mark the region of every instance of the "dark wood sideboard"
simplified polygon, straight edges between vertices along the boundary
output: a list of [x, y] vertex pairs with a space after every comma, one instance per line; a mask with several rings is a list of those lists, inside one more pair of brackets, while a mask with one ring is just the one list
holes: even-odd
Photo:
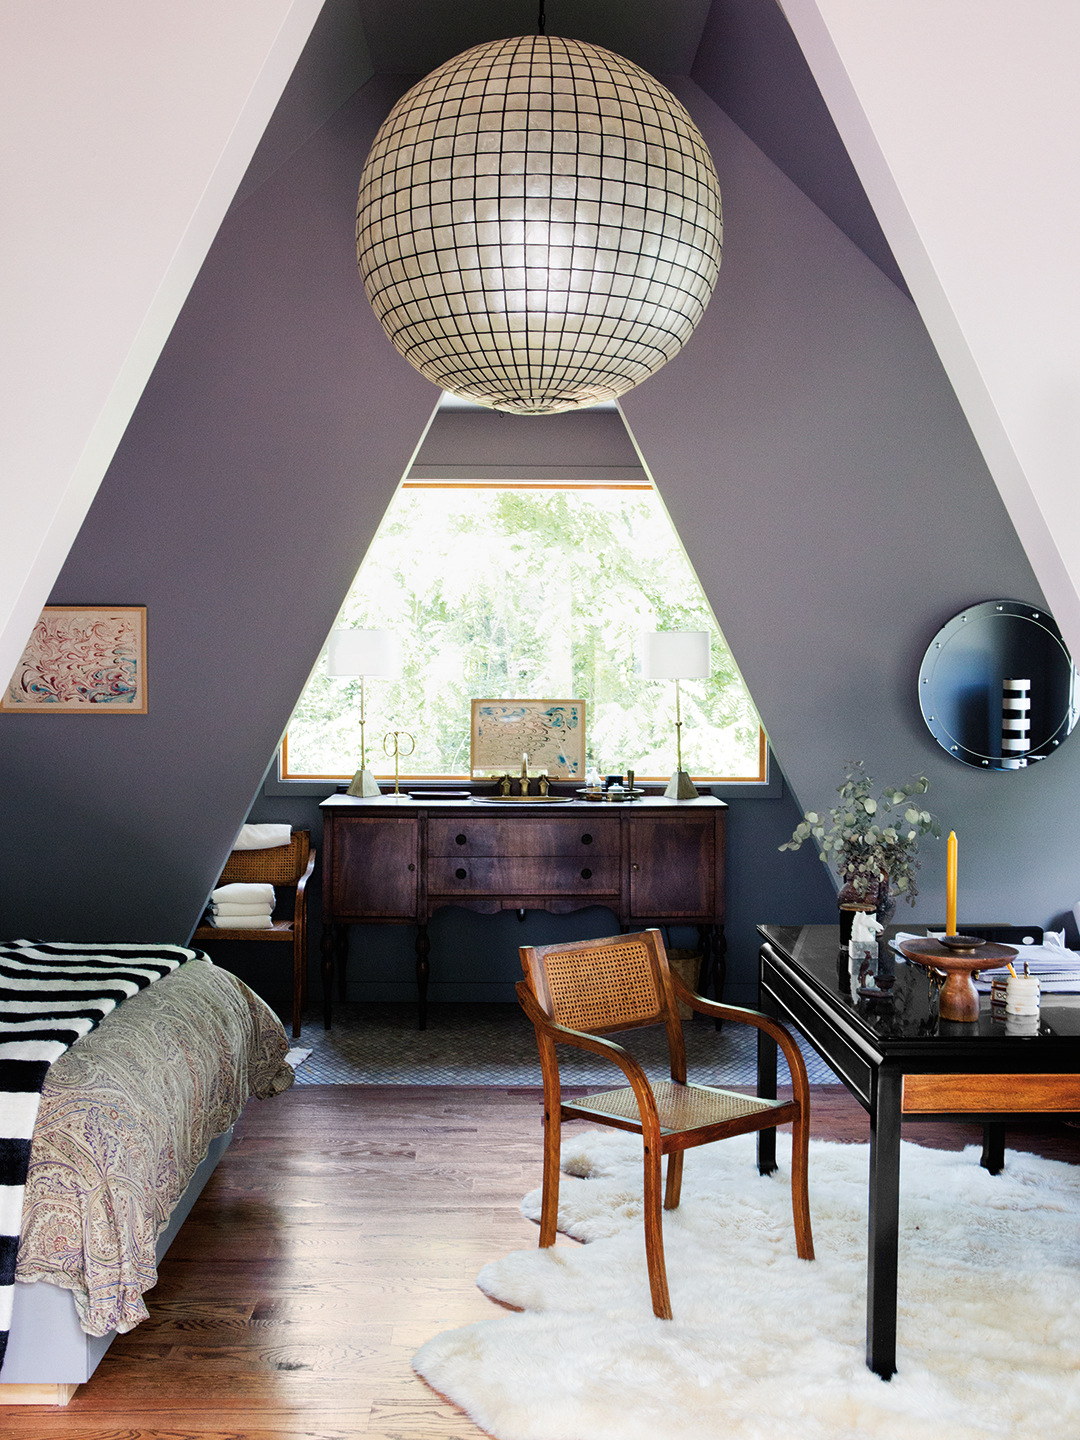
[[426, 1027], [426, 997], [430, 968], [427, 920], [441, 906], [458, 906], [482, 913], [538, 909], [561, 914], [597, 904], [612, 909], [623, 931], [652, 924], [697, 925], [703, 946], [703, 977], [711, 973], [717, 997], [723, 986], [724, 854], [726, 803], [708, 795], [689, 801], [671, 801], [658, 796], [620, 805], [580, 801], [556, 805], [505, 805], [483, 801], [417, 801], [389, 795], [364, 800], [341, 794], [324, 800], [322, 969], [326, 1027], [331, 1027], [334, 961], [343, 995], [349, 925], [416, 925], [416, 970], [420, 1029]]

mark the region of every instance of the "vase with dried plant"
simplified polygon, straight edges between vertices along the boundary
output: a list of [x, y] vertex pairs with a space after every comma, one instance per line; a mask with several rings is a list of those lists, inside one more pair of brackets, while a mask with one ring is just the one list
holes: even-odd
[[873, 911], [884, 925], [890, 922], [900, 897], [913, 904], [917, 895], [918, 841], [927, 834], [940, 839], [941, 825], [919, 802], [930, 786], [926, 775], [914, 776], [903, 784], [884, 787], [876, 797], [874, 782], [861, 761], [848, 763], [838, 789], [839, 803], [822, 812], [806, 811], [790, 840], [778, 849], [797, 851], [806, 840], [817, 844], [821, 861], [833, 867], [841, 883], [838, 898], [842, 931], [850, 932], [852, 917], [857, 910]]

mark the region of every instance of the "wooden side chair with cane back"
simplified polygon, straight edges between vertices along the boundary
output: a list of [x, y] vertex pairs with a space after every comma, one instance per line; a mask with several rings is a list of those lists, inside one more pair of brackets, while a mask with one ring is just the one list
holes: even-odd
[[[792, 1202], [797, 1253], [802, 1259], [814, 1259], [807, 1187], [809, 1093], [805, 1063], [792, 1037], [780, 1024], [757, 1011], [711, 1002], [687, 990], [670, 970], [659, 930], [593, 940], [519, 949], [526, 979], [516, 987], [520, 1003], [535, 1027], [543, 1075], [545, 1107], [545, 1132], [540, 1247], [554, 1245], [558, 1212], [561, 1119], [582, 1119], [643, 1135], [644, 1152], [644, 1224], [647, 1262], [654, 1314], [672, 1319], [664, 1256], [661, 1208], [661, 1159], [668, 1156], [663, 1208], [671, 1210], [679, 1204], [685, 1150], [731, 1136], [793, 1122]], [[793, 1098], [789, 1101], [767, 1100], [706, 1086], [688, 1084], [685, 1047], [675, 999], [711, 1018], [749, 1024], [767, 1033], [781, 1046], [792, 1074]], [[562, 1043], [606, 1057], [622, 1070], [630, 1086], [562, 1102], [556, 1049]], [[659, 1024], [666, 1026], [670, 1055], [671, 1081], [651, 1083], [638, 1063], [618, 1044], [600, 1037], [614, 1032]]]
[[218, 886], [233, 883], [269, 883], [278, 889], [295, 887], [291, 905], [288, 896], [277, 896], [271, 929], [218, 928], [210, 924], [199, 925], [192, 937], [193, 942], [289, 942], [292, 946], [293, 972], [292, 999], [292, 1034], [298, 1038], [307, 995], [307, 924], [306, 887], [314, 868], [317, 852], [310, 847], [310, 830], [293, 830], [289, 844], [260, 850], [237, 850], [232, 852], [218, 881]]

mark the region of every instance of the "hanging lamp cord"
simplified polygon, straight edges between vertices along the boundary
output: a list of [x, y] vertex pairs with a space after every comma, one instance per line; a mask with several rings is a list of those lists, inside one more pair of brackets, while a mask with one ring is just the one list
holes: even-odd
[[545, 33], [546, 20], [545, 11], [545, 0], [540, 0], [537, 24], [537, 34], [542, 37]]

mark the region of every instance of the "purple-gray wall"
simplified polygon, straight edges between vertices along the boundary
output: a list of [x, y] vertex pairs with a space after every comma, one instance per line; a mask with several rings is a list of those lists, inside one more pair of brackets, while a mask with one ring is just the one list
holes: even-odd
[[375, 78], [227, 219], [190, 295], [51, 596], [53, 603], [145, 604], [148, 608], [149, 716], [2, 715], [3, 826], [11, 841], [0, 899], [3, 932], [65, 938], [184, 939], [192, 930], [362, 555], [429, 419], [439, 393], [392, 353], [359, 285], [351, 236], [359, 174], [374, 133], [401, 86]]
[[[975, 601], [1001, 596], [1043, 604], [1037, 583], [914, 305], [744, 135], [692, 81], [672, 82], [713, 150], [724, 198], [727, 243], [717, 292], [696, 333], [681, 355], [622, 401], [624, 412], [712, 603], [793, 790], [807, 808], [828, 805], [845, 760], [863, 758], [878, 781], [894, 783], [922, 771], [932, 780], [926, 803], [959, 838], [961, 919], [1044, 924], [1068, 909], [1080, 893], [1075, 864], [1080, 740], [1074, 739], [1045, 763], [1012, 773], [977, 772], [952, 760], [934, 743], [919, 715], [916, 691], [920, 659], [941, 623]], [[944, 846], [927, 840], [917, 918], [936, 921], [944, 914]]]
[[[230, 215], [209, 257], [55, 589], [55, 602], [141, 603], [149, 606], [149, 717], [2, 716], [2, 818], [11, 840], [0, 909], [5, 930], [64, 938], [184, 939], [194, 924], [367, 544], [426, 424], [437, 393], [393, 353], [367, 306], [355, 272], [351, 236], [356, 183], [368, 144], [399, 86], [376, 77]], [[713, 146], [725, 199], [728, 243], [716, 298], [684, 354], [624, 400], [624, 410], [750, 686], [783, 767], [804, 803], [825, 804], [846, 758], [862, 756], [883, 781], [925, 769], [934, 783], [928, 802], [961, 836], [961, 912], [984, 919], [1045, 921], [1075, 900], [1073, 795], [1080, 766], [1080, 741], [1041, 766], [1006, 776], [968, 772], [938, 751], [920, 724], [914, 693], [920, 655], [939, 624], [963, 606], [999, 593], [1042, 603], [1030, 570], [912, 304], [693, 84], [674, 82]], [[749, 994], [756, 920], [826, 919], [830, 894], [817, 858], [776, 853], [797, 812], [789, 797], [733, 806], [729, 858], [735, 996]], [[940, 918], [942, 864], [929, 844], [921, 917]], [[312, 801], [258, 798], [260, 818], [314, 816]], [[455, 953], [492, 951], [497, 926], [454, 939]], [[372, 934], [366, 956], [409, 941]], [[486, 972], [501, 983], [505, 956]]]

